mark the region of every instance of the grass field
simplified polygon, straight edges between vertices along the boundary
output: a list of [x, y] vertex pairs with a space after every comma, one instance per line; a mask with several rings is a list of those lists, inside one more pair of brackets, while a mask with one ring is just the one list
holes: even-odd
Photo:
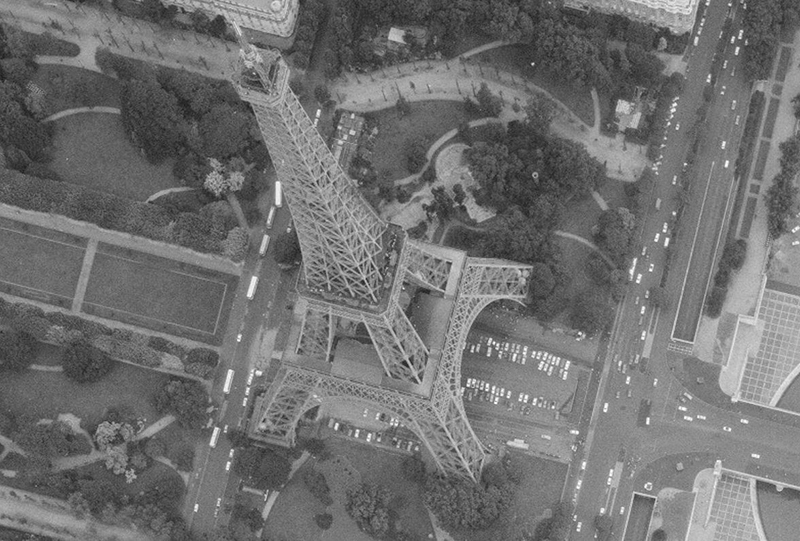
[[405, 150], [408, 143], [416, 137], [426, 137], [430, 145], [447, 132], [458, 127], [461, 122], [474, 119], [467, 115], [463, 103], [450, 101], [411, 102], [411, 113], [400, 119], [395, 107], [371, 113], [378, 121], [379, 129], [372, 158], [374, 166], [379, 178], [384, 175], [391, 180], [398, 180], [411, 175], [406, 166], [406, 157]]
[[568, 81], [561, 75], [540, 67], [532, 71], [531, 64], [534, 60], [534, 56], [530, 47], [522, 45], [509, 45], [482, 52], [472, 58], [478, 61], [483, 65], [512, 73], [547, 91], [567, 107], [589, 126], [594, 126], [594, 110], [590, 90], [576, 85]]
[[488, 541], [521, 539], [524, 532], [533, 532], [536, 524], [543, 518], [543, 513], [560, 499], [568, 468], [566, 464], [531, 456], [514, 453], [517, 457], [522, 469], [522, 480], [510, 508], [487, 530], [468, 532], [458, 536], [457, 539], [465, 538], [471, 541]]
[[0, 267], [0, 289], [11, 294], [64, 307], [70, 307], [82, 266], [86, 244], [85, 240], [55, 231], [21, 223], [6, 219], [0, 219], [0, 233], [4, 239], [0, 246], [0, 258], [4, 263]]
[[[86, 427], [100, 421], [107, 407], [124, 407], [135, 415], [145, 417], [150, 423], [160, 417], [151, 404], [151, 396], [169, 379], [168, 375], [123, 363], [115, 363], [111, 372], [103, 379], [94, 383], [79, 384], [69, 379], [60, 372], [47, 372], [32, 370], [20, 372], [5, 372], [0, 381], [0, 411], [40, 418], [54, 419], [59, 413], [71, 413], [82, 419]], [[47, 348], [41, 355], [52, 356], [53, 352]], [[53, 364], [51, 360], [40, 364]], [[33, 363], [39, 363], [38, 357]]]
[[53, 161], [48, 165], [66, 181], [127, 198], [144, 201], [152, 194], [164, 189], [181, 186], [181, 182], [172, 174], [173, 159], [168, 159], [158, 165], [150, 164], [130, 142], [126, 135], [119, 115], [102, 113], [85, 113], [65, 117], [55, 121], [55, 129]]
[[137, 252], [133, 252], [101, 243], [95, 256], [86, 292], [82, 311], [180, 335], [205, 335], [205, 342], [224, 327], [238, 280], [235, 276], [212, 272], [208, 270]]
[[[346, 456], [351, 464], [357, 468], [364, 482], [381, 485], [389, 489], [396, 497], [392, 504], [399, 517], [400, 525], [412, 534], [412, 539], [425, 539], [433, 532], [429, 517], [423, 505], [420, 486], [407, 480], [401, 473], [402, 455], [379, 450], [374, 447], [356, 443], [337, 438], [327, 438], [326, 444], [334, 456]], [[326, 510], [334, 516], [333, 526], [325, 534], [313, 523], [314, 514], [325, 512], [325, 508], [304, 486], [301, 471], [281, 493], [270, 515], [265, 531], [277, 539], [312, 541], [325, 539], [335, 541], [368, 541], [373, 539], [359, 530], [355, 523], [344, 511], [343, 502], [336, 502]], [[310, 462], [303, 469], [310, 467], [314, 464]]]
[[91, 106], [100, 106], [121, 107], [120, 92], [121, 83], [117, 80], [97, 72], [70, 66], [47, 64], [38, 65], [32, 81], [45, 91], [45, 114], [49, 115], [72, 108]]

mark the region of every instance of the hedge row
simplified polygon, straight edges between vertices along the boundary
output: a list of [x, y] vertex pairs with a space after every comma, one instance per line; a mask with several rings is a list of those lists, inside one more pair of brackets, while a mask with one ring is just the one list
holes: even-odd
[[9, 169], [0, 169], [0, 202], [33, 211], [58, 214], [77, 220], [89, 222], [106, 229], [119, 231], [160, 241], [176, 244], [204, 253], [222, 254], [231, 257], [242, 257], [246, 252], [247, 235], [234, 228], [227, 232], [220, 229], [211, 217], [195, 213], [179, 213], [157, 205], [131, 200], [72, 184], [34, 177]]
[[729, 284], [733, 274], [741, 268], [745, 261], [747, 249], [747, 242], [743, 239], [736, 240], [725, 245], [719, 264], [717, 272], [714, 278], [714, 286], [711, 291], [706, 302], [706, 312], [710, 317], [715, 318], [719, 316], [725, 301]]
[[112, 328], [97, 322], [60, 312], [47, 312], [36, 306], [23, 303], [11, 303], [0, 297], [0, 317], [16, 330], [29, 333], [37, 340], [65, 346], [79, 340], [87, 341], [110, 356], [151, 368], [158, 367], [179, 370], [205, 378], [210, 378], [219, 360], [217, 352], [207, 348], [197, 348], [189, 349], [160, 337], [150, 336], [127, 329]]

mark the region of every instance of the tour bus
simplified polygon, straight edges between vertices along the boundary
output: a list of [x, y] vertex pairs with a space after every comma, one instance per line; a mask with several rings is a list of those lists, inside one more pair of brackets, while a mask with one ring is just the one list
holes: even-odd
[[213, 433], [210, 442], [210, 446], [211, 448], [215, 448], [219, 438], [220, 432], [220, 428], [218, 427], [214, 427]]
[[273, 225], [274, 220], [277, 209], [275, 206], [271, 206], [270, 210], [268, 214], [266, 225], [267, 229], [271, 229]]
[[234, 374], [234, 370], [230, 369], [227, 372], [226, 378], [223, 391], [226, 395], [230, 393]]
[[268, 234], [264, 234], [260, 245], [259, 252], [260, 257], [264, 257], [266, 254], [269, 246], [270, 240], [270, 238]]
[[280, 208], [282, 207], [282, 185], [280, 181], [276, 181], [275, 184], [275, 207]]
[[254, 297], [258, 284], [258, 277], [254, 276], [251, 279], [248, 289], [247, 294], [247, 299], [251, 301]]
[[634, 258], [631, 266], [628, 273], [629, 275], [629, 281], [632, 281], [634, 276], [635, 269], [638, 261], [638, 258]]

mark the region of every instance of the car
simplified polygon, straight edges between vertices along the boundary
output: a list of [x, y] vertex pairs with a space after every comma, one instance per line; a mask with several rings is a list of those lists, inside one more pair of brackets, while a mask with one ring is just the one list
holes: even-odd
[[199, 504], [197, 503], [195, 503], [194, 508], [194, 513], [197, 513], [199, 508]]
[[728, 426], [723, 426], [723, 430], [726, 432], [732, 432], [732, 428]]
[[707, 84], [710, 84], [712, 80], [712, 75], [709, 73], [706, 80]]
[[645, 292], [645, 299], [649, 299], [650, 291], [648, 288]]
[[724, 95], [725, 94], [726, 86], [723, 85], [721, 91], [720, 95]]
[[731, 106], [731, 110], [735, 110], [736, 108], [736, 104], [737, 104], [736, 100], [733, 100]]
[[585, 460], [583, 460], [580, 467], [580, 471], [584, 471], [586, 469], [587, 461]]
[[697, 414], [696, 417], [699, 420], [707, 420], [706, 416], [701, 414]]
[[610, 486], [612, 482], [612, 478], [610, 476], [607, 480], [607, 486]]
[[685, 416], [687, 415], [683, 416], [683, 419], [689, 422], [692, 422], [693, 420], [694, 419], [690, 416]]
[[616, 391], [615, 396], [616, 399], [619, 399], [620, 397], [620, 391]]
[[603, 411], [605, 414], [608, 410], [608, 402], [605, 402], [603, 406]]
[[791, 244], [792, 246], [796, 246], [800, 245], [800, 240], [793, 240]]
[[693, 400], [693, 399], [692, 395], [687, 392], [683, 392], [682, 395], [683, 396], [688, 400]]
[[761, 457], [760, 454], [756, 453], [751, 453], [751, 458], [758, 459], [762, 458]]
[[627, 398], [632, 398], [632, 391], [633, 390], [629, 389], [627, 391]]
[[721, 143], [721, 148], [723, 151], [726, 147], [726, 141], [723, 140]]
[[221, 498], [218, 498], [216, 503], [216, 507], [220, 507], [221, 505]]
[[648, 268], [648, 272], [653, 272], [654, 270], [654, 263], [650, 263]]
[[740, 51], [740, 47], [738, 45], [735, 49], [734, 54], [735, 56], [739, 56], [738, 55]]
[[237, 343], [241, 342], [242, 338], [242, 333], [238, 333], [237, 337], [236, 339]]
[[235, 449], [231, 449], [229, 452], [229, 458], [233, 458], [235, 453]]
[[656, 233], [654, 237], [654, 242], [657, 243], [659, 242], [660, 237], [660, 233]]
[[645, 329], [641, 334], [641, 340], [644, 341], [646, 340], [647, 331]]
[[740, 29], [738, 34], [738, 38], [740, 41], [743, 37], [743, 29]]
[[657, 387], [658, 382], [658, 378], [654, 378], [653, 383], [653, 387]]
[[683, 412], [687, 412], [689, 410], [684, 406], [678, 406], [678, 410]]
[[727, 69], [727, 66], [728, 62], [726, 59], [723, 63], [723, 69]]
[[636, 284], [640, 284], [641, 283], [642, 275], [641, 273], [637, 275], [636, 280]]
[[626, 382], [625, 383], [626, 385], [630, 385], [631, 381], [631, 377], [629, 374], [626, 378]]
[[674, 175], [672, 181], [672, 185], [676, 185], [677, 183], [677, 175]]
[[366, 440], [367, 442], [371, 442], [372, 441], [374, 437], [374, 433], [372, 432], [368, 432], [367, 435]]
[[667, 233], [669, 227], [668, 222], [664, 222], [662, 228], [662, 233]]
[[730, 43], [733, 44], [735, 43], [736, 38], [735, 36], [731, 36], [731, 38]]
[[653, 487], [653, 483], [651, 482], [646, 482], [644, 485], [644, 489], [648, 491], [652, 491]]
[[741, 418], [740, 421], [741, 424], [749, 424], [749, 420], [745, 419], [746, 418]]
[[290, 221], [286, 229], [286, 233], [288, 234], [292, 232], [293, 230], [293, 220], [290, 220]]
[[339, 422], [335, 422], [332, 427], [334, 430], [335, 431], [339, 431], [340, 427], [341, 426]]
[[246, 395], [243, 400], [242, 405], [244, 407], [246, 407], [248, 402], [248, 398]]
[[677, 121], [675, 130], [678, 131], [680, 130], [680, 122], [678, 122]]
[[582, 523], [583, 522], [578, 522], [576, 528], [576, 532], [580, 532], [581, 531]]
[[245, 396], [249, 396], [250, 391], [250, 387], [249, 386], [245, 388]]
[[622, 515], [624, 514], [626, 508], [624, 507], [626, 506], [621, 506], [619, 514]]
[[528, 404], [530, 399], [530, 396], [527, 394], [525, 394], [523, 398], [523, 402], [526, 404]]
[[665, 237], [664, 242], [664, 246], [665, 248], [669, 246], [670, 241], [670, 237]]
[[223, 429], [223, 433], [227, 434], [228, 430], [228, 425], [224, 425]]
[[644, 315], [646, 311], [646, 307], [644, 304], [641, 308], [640, 313], [640, 315]]
[[361, 430], [357, 428], [357, 430], [356, 428], [353, 434], [353, 437], [357, 439], [359, 438], [360, 432]]
[[725, 160], [724, 164], [724, 168], [726, 168], [726, 170], [729, 166], [729, 160]]

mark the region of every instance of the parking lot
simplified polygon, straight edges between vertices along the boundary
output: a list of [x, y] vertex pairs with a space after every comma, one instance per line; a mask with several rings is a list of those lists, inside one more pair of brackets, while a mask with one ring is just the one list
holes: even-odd
[[462, 359], [462, 395], [469, 420], [481, 440], [492, 448], [511, 441], [510, 446], [537, 452], [567, 460], [571, 458], [578, 432], [564, 422], [564, 416], [572, 411], [580, 375], [587, 376], [586, 370], [567, 357], [540, 347], [534, 343], [507, 339], [483, 330], [475, 330], [469, 335]]

